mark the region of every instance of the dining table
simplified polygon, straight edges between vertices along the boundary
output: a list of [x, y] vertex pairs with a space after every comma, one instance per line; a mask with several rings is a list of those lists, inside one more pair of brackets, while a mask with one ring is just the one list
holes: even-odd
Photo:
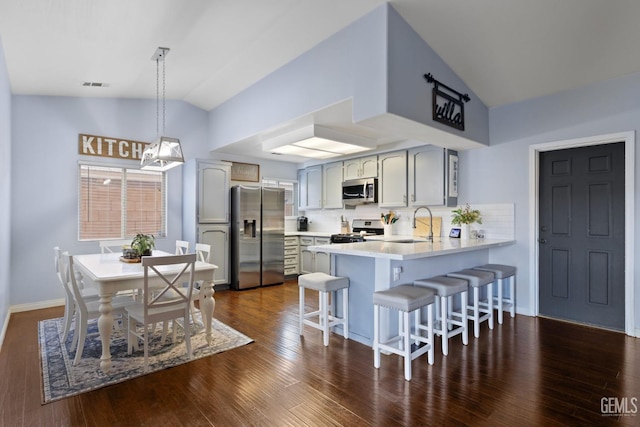
[[[100, 253], [98, 254], [83, 254], [74, 256], [75, 273], [79, 284], [94, 286], [98, 290], [100, 307], [100, 316], [98, 320], [98, 328], [102, 346], [102, 354], [100, 360], [100, 367], [104, 373], [108, 373], [112, 366], [110, 346], [114, 322], [112, 311], [112, 299], [117, 292], [144, 289], [144, 269], [140, 262], [132, 262], [122, 258], [120, 253]], [[201, 282], [199, 294], [199, 305], [204, 323], [207, 343], [211, 344], [211, 327], [215, 302], [213, 296], [214, 291], [213, 287], [216, 264], [196, 261], [193, 282]], [[165, 283], [149, 268], [149, 285], [153, 287], [161, 287]], [[180, 265], [169, 265], [160, 267], [161, 274], [172, 273], [178, 273], [181, 269]], [[158, 250], [154, 250], [151, 256], [170, 256], [174, 254]]]

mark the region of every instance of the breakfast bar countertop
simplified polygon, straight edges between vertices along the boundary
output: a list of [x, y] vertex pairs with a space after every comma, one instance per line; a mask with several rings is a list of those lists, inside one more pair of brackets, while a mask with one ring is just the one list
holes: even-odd
[[285, 234], [284, 232], [285, 237], [290, 236], [301, 236], [322, 237], [329, 237], [333, 234], [336, 234], [334, 233], [329, 232], [313, 231], [285, 231]]
[[327, 252], [333, 254], [347, 255], [398, 260], [407, 260], [432, 257], [499, 247], [514, 244], [515, 240], [505, 239], [473, 239], [465, 240], [450, 238], [436, 238], [434, 242], [422, 241], [418, 239], [414, 240], [377, 241], [373, 240], [362, 242], [340, 244], [308, 246], [308, 250]]

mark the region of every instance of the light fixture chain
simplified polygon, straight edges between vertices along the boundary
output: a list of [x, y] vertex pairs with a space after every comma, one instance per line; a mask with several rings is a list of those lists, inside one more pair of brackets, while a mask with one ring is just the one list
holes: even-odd
[[163, 67], [163, 93], [162, 98], [163, 106], [162, 104], [163, 116], [163, 125], [162, 130], [163, 136], [165, 133], [165, 123], [166, 117], [165, 110], [166, 112], [165, 104], [166, 84], [166, 75], [165, 62], [163, 59], [162, 63]]

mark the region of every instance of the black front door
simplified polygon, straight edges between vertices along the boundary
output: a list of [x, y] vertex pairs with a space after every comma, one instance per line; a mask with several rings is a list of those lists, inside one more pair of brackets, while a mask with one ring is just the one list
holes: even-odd
[[625, 194], [624, 143], [616, 143], [540, 153], [539, 248], [539, 311], [542, 315], [624, 331], [625, 321], [624, 270], [625, 266], [624, 231]]

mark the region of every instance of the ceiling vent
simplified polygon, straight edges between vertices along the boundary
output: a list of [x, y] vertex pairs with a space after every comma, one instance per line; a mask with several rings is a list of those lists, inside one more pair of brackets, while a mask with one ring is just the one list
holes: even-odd
[[82, 85], [84, 87], [108, 87], [108, 85], [107, 83], [97, 82], [83, 82]]

